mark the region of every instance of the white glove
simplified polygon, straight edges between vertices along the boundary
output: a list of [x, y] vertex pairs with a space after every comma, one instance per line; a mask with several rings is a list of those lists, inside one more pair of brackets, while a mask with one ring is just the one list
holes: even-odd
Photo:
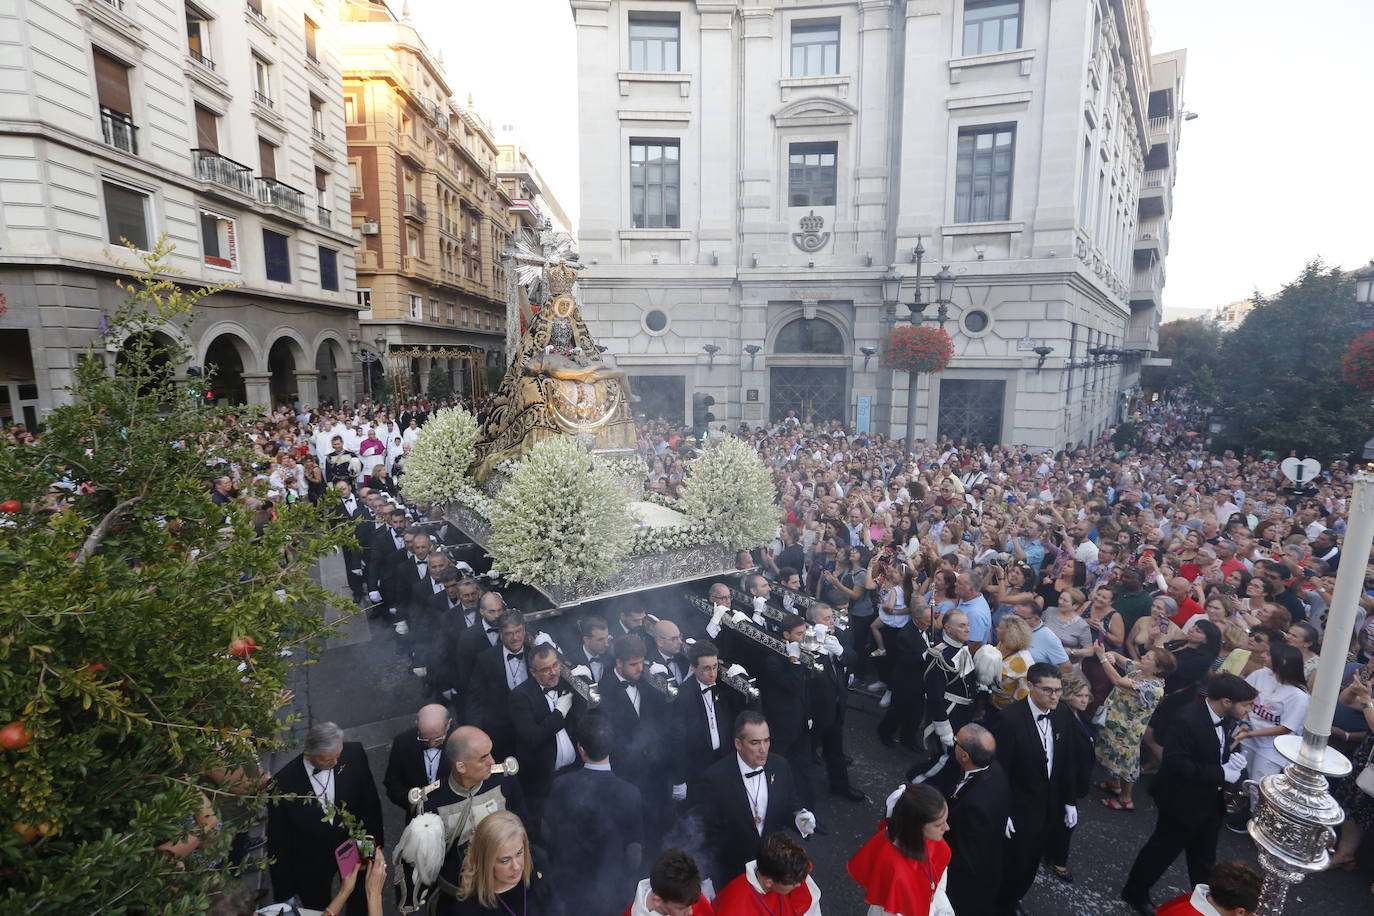
[[815, 637], [818, 642], [824, 642], [828, 634], [828, 627], [823, 624], [813, 624], [813, 632]]
[[1016, 831], [1012, 819], [1009, 817], [1007, 821], [1004, 837], [1009, 840]]
[[1078, 824], [1078, 812], [1076, 806], [1067, 804], [1064, 806], [1065, 812], [1064, 823], [1066, 828], [1073, 829]]
[[368, 599], [374, 603], [381, 603], [382, 598], [379, 592], [375, 590], [373, 590], [368, 593]]
[[766, 606], [766, 600], [764, 597], [756, 596], [753, 599], [752, 604], [755, 614], [761, 614]]
[[547, 645], [554, 646], [555, 650], [557, 648], [551, 636], [548, 633], [544, 632], [536, 636], [533, 642], [534, 645]]
[[732, 621], [737, 624], [743, 624], [749, 622], [749, 619], [746, 615], [739, 611], [733, 611], [731, 614]]
[[796, 814], [794, 822], [797, 829], [804, 839], [810, 837], [816, 828], [816, 818], [808, 809], [801, 809]]
[[663, 676], [668, 676], [670, 673], [666, 666], [656, 662], [651, 664], [649, 670], [653, 673]]
[[786, 647], [786, 652], [788, 657], [795, 660], [800, 659], [801, 649], [800, 643], [793, 642], [789, 642]]
[[896, 803], [906, 790], [907, 784], [904, 783], [892, 791], [887, 798], [885, 802], [885, 816], [890, 819]]
[[726, 671], [726, 675], [734, 677], [749, 677], [747, 670], [741, 664], [732, 664]]
[[407, 622], [403, 620], [397, 622], [394, 627], [395, 633], [400, 636], [404, 636], [408, 634], [409, 630]]
[[687, 785], [684, 783], [680, 784], [675, 784], [672, 788], [672, 796], [675, 801], [685, 801], [687, 794]]
[[1240, 749], [1232, 752], [1229, 758], [1222, 766], [1225, 782], [1234, 783], [1239, 780], [1247, 763], [1246, 753]]
[[457, 691], [451, 688], [441, 691], [441, 696], [448, 700], [452, 700], [457, 694]]
[[569, 673], [570, 676], [580, 677], [589, 680], [593, 680], [592, 673], [586, 665], [578, 665], [572, 669]]
[[573, 696], [570, 692], [559, 697], [555, 703], [555, 709], [565, 717], [568, 716], [573, 704]]
[[359, 568], [355, 569], [350, 569], [349, 573], [355, 576], [361, 576], [363, 571]]
[[948, 720], [941, 720], [934, 723], [935, 731], [942, 745], [947, 749], [952, 748], [954, 744], [955, 738], [951, 725]]
[[422, 666], [418, 667], [413, 667], [412, 672], [415, 676], [420, 677], [426, 676], [427, 672], [427, 668]]
[[719, 627], [725, 615], [729, 612], [729, 608], [721, 605], [716, 605], [713, 609], [710, 621], [711, 624]]
[[807, 720], [807, 729], [810, 730], [813, 726], [813, 719], [809, 718]]

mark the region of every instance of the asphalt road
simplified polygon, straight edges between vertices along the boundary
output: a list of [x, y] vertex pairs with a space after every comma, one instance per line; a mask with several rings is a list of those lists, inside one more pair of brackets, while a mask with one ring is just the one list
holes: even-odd
[[[340, 636], [330, 641], [313, 664], [300, 667], [293, 711], [304, 716], [300, 731], [311, 721], [333, 721], [366, 747], [374, 775], [380, 782], [392, 736], [409, 725], [423, 699], [414, 678], [397, 655], [391, 631], [356, 616], [345, 623]], [[815, 812], [829, 833], [808, 841], [824, 913], [848, 916], [866, 913], [859, 887], [846, 875], [846, 861], [874, 831], [884, 797], [899, 784], [912, 758], [906, 750], [885, 748], [877, 740], [875, 731], [880, 711], [874, 698], [851, 691], [846, 750], [856, 761], [851, 770], [851, 782], [871, 798], [870, 804], [855, 803], [820, 793]], [[1134, 858], [1155, 823], [1145, 779], [1135, 792], [1137, 812], [1130, 814], [1109, 811], [1101, 806], [1096, 792], [1081, 801], [1070, 864], [1076, 879], [1072, 886], [1059, 881], [1044, 868], [1022, 906], [1030, 916], [1125, 916], [1134, 912], [1116, 896]], [[1312, 876], [1289, 893], [1287, 914], [1374, 915], [1374, 898], [1368, 891], [1374, 876], [1374, 843], [1366, 843], [1359, 867], [1355, 872], [1329, 872]], [[1222, 830], [1218, 859], [1240, 859], [1258, 867], [1252, 841]], [[1157, 904], [1189, 889], [1182, 856], [1152, 891]], [[384, 799], [388, 843], [398, 840], [402, 825], [400, 811]], [[325, 585], [343, 587], [342, 566], [336, 558], [321, 567]], [[818, 766], [814, 774], [819, 788], [824, 789], [824, 771]]]

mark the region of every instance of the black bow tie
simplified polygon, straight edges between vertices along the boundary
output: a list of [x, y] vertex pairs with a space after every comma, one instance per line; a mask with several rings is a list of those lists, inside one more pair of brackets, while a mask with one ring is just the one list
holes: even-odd
[[548, 695], [556, 696], [558, 695], [558, 691], [557, 687], [552, 687], [548, 688], [544, 688], [544, 692]]
[[515, 660], [519, 660], [523, 658], [523, 651], [516, 653], [507, 653], [507, 661]]
[[499, 628], [494, 628], [486, 625], [485, 629], [486, 633], [491, 634], [495, 634], [499, 633]]
[[745, 778], [752, 778], [758, 776], [764, 772], [763, 768], [761, 768], [756, 770], [744, 773]]
[[1051, 718], [1051, 713], [1044, 713], [1036, 715], [1036, 722], [1045, 721]]

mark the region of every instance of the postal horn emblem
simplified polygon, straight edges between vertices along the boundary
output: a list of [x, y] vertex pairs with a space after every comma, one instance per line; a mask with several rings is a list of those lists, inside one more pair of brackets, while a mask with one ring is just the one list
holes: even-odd
[[824, 225], [824, 218], [815, 214], [813, 209], [808, 215], [800, 219], [800, 231], [792, 234], [793, 243], [804, 252], [813, 253], [825, 246], [830, 237], [830, 233], [821, 231]]

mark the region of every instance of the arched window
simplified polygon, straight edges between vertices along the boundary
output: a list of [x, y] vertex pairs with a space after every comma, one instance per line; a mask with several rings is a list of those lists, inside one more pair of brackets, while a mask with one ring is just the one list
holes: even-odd
[[843, 338], [839, 330], [827, 320], [801, 318], [790, 322], [779, 331], [774, 344], [774, 352], [781, 353], [839, 354], [844, 352]]

